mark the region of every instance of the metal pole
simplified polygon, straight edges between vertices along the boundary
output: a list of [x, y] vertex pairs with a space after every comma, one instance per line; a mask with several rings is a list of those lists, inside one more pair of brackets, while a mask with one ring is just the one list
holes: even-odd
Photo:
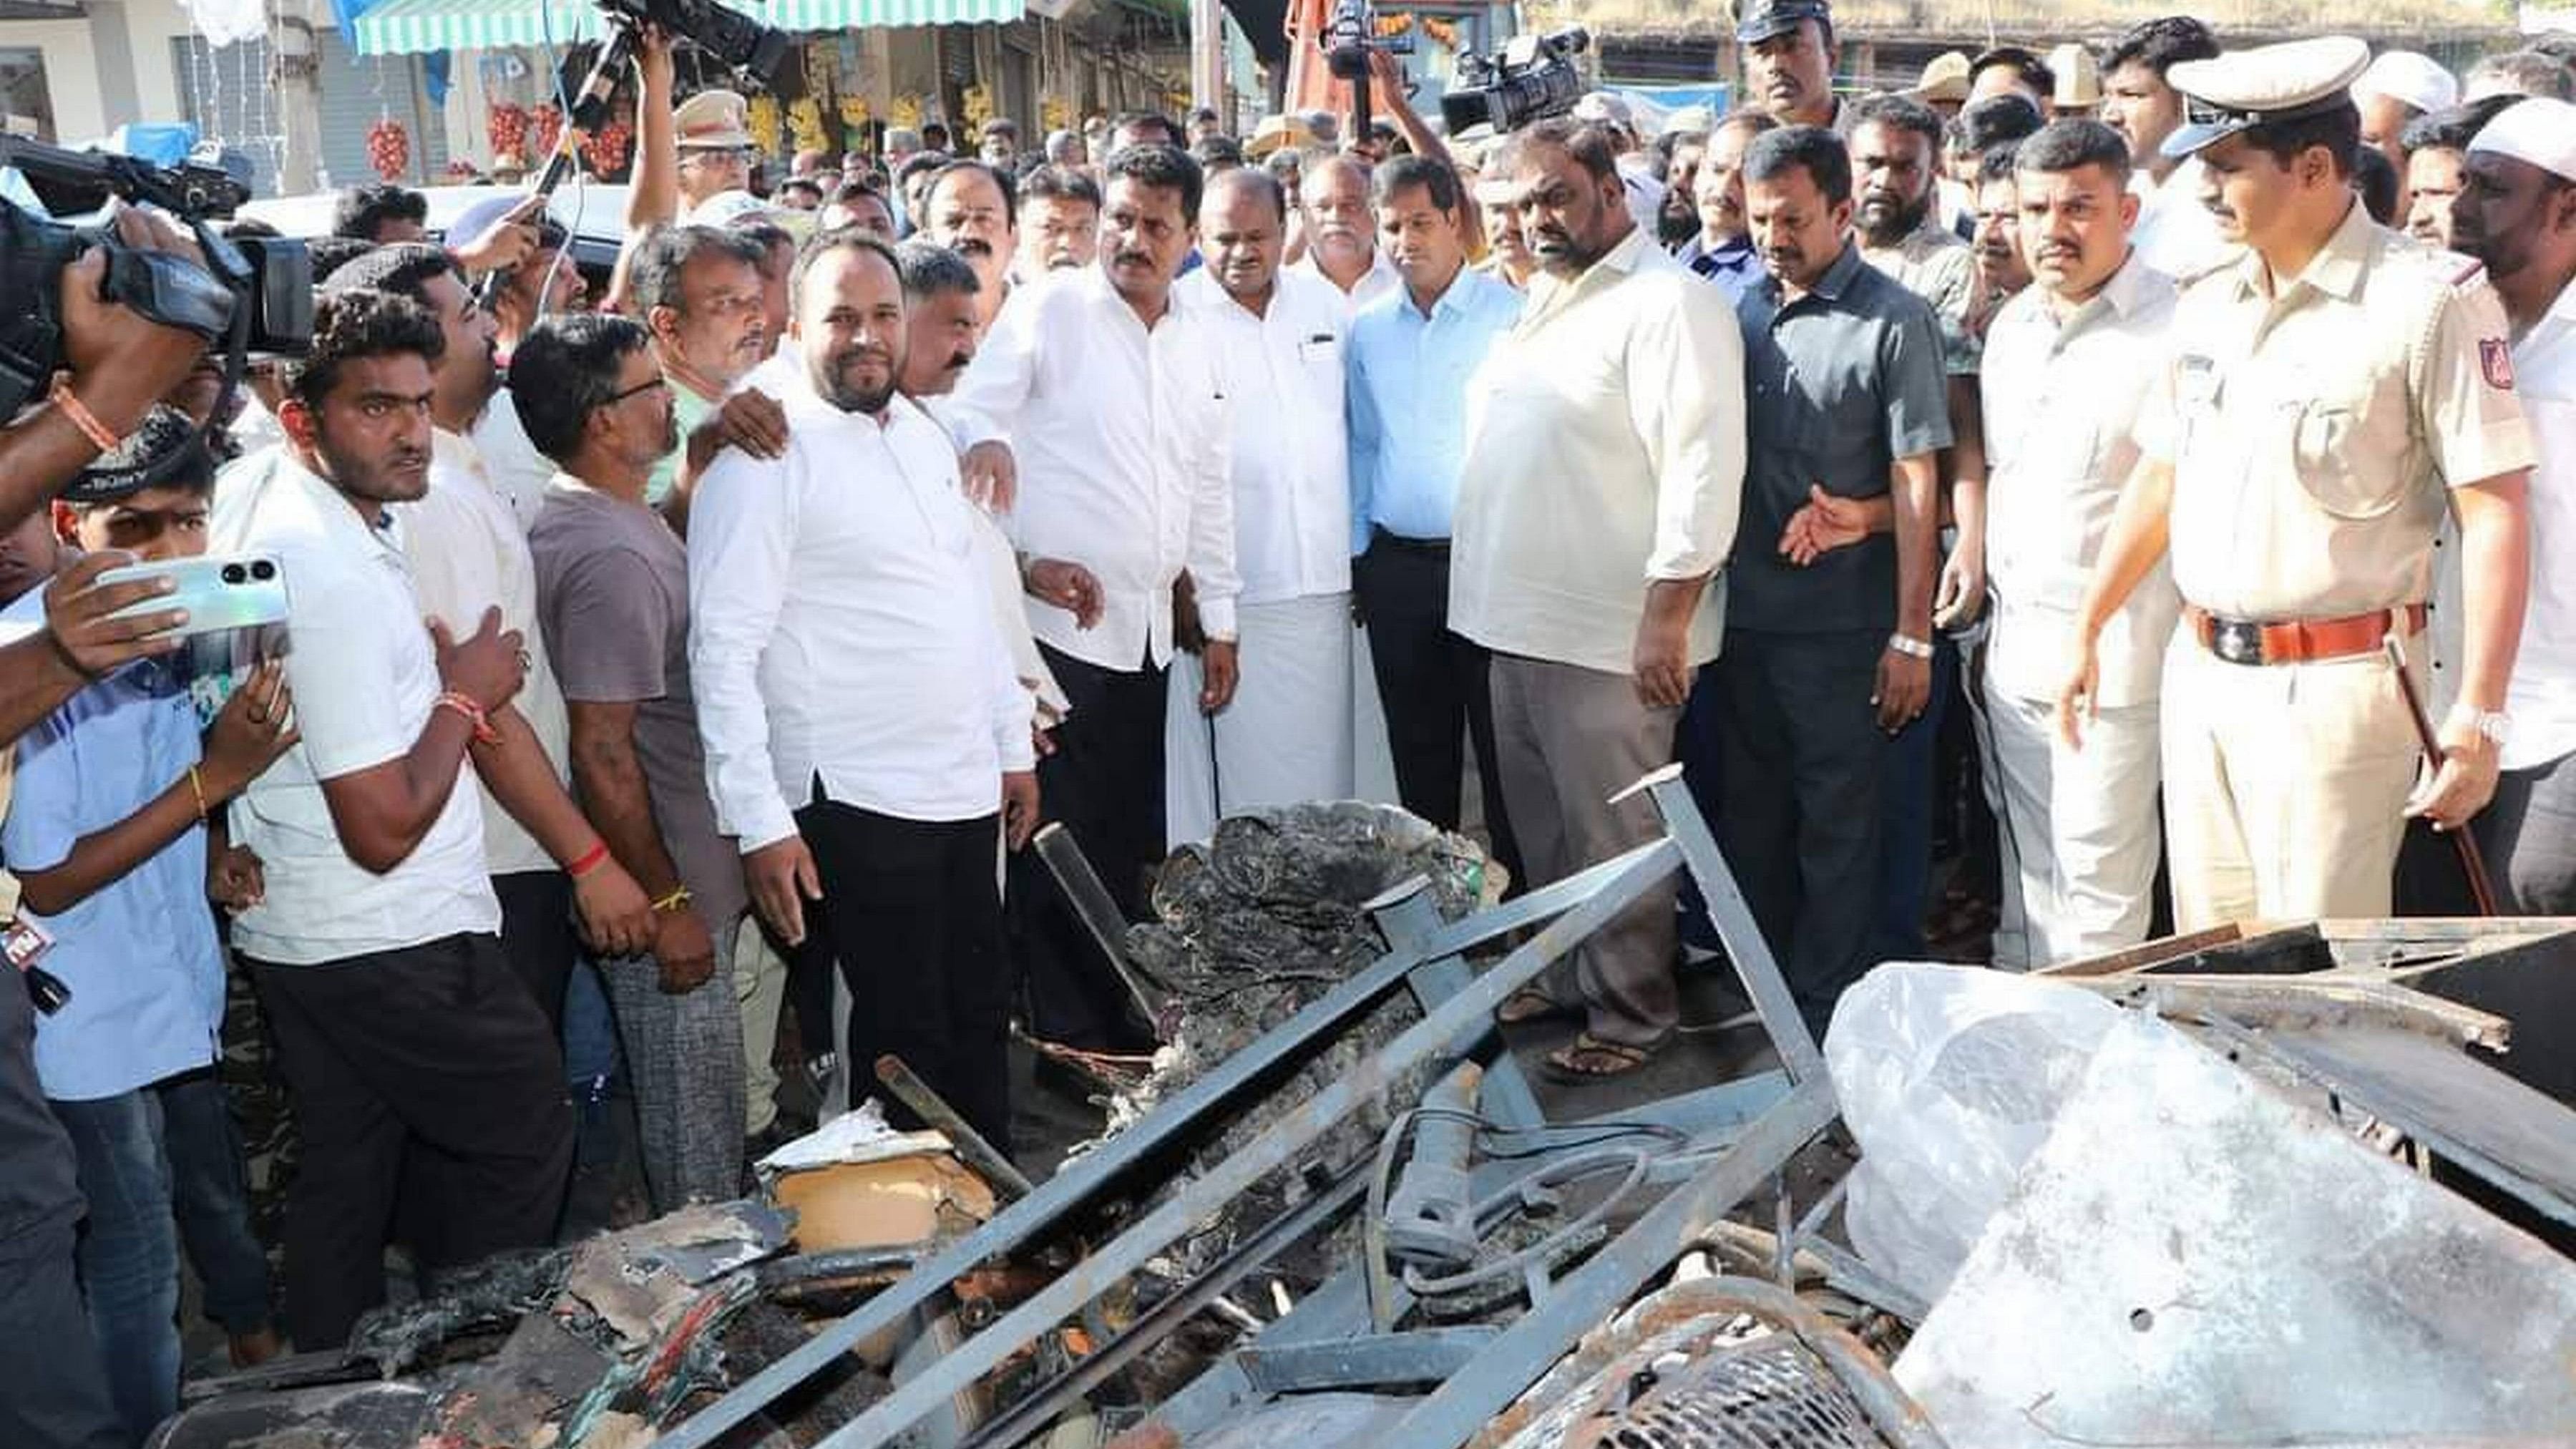
[[1682, 778], [1682, 767], [1677, 763], [1650, 773], [1621, 798], [1639, 788], [1649, 793], [1697, 883], [1732, 967], [1749, 996], [1792, 1081], [1801, 1082], [1826, 1076], [1821, 1052], [1735, 880]]
[[1360, 1198], [1368, 1185], [1365, 1170], [1355, 1166], [1334, 1183], [1286, 1212], [1182, 1289], [1144, 1312], [1116, 1338], [982, 1428], [963, 1449], [1016, 1444], [1049, 1423], [1196, 1312], [1202, 1310], [1256, 1268], [1320, 1227]]
[[1098, 1247], [1070, 1271], [971, 1340], [944, 1355], [935, 1366], [823, 1441], [820, 1449], [857, 1449], [889, 1443], [950, 1395], [980, 1378], [1148, 1261], [1329, 1130], [1383, 1095], [1392, 1080], [1442, 1050], [1465, 1028], [1490, 1016], [1505, 997], [1604, 925], [1680, 862], [1670, 842], [1660, 839], [1621, 858], [1628, 864], [1600, 891], [1560, 917], [1453, 998], [1403, 1031], [1378, 1053], [1280, 1117], [1247, 1145], [1210, 1168], [1116, 1239]]
[[[922, 1263], [915, 1271], [662, 1436], [659, 1449], [704, 1449], [730, 1430], [870, 1337], [891, 1328], [987, 1259], [1017, 1247], [1049, 1228], [1243, 1092], [1269, 1080], [1277, 1067], [1306, 1056], [1381, 1004], [1425, 958], [1418, 952], [1398, 950], [1338, 985], [1095, 1150], [1071, 1161], [1032, 1194]], [[1566, 908], [1650, 863], [1670, 867], [1671, 843], [1656, 840], [1489, 914], [1533, 918]]]
[[947, 1136], [961, 1160], [987, 1180], [1003, 1203], [1027, 1197], [1035, 1189], [1028, 1179], [951, 1106], [913, 1072], [897, 1055], [881, 1055], [874, 1064], [874, 1073], [883, 1086], [926, 1123]]

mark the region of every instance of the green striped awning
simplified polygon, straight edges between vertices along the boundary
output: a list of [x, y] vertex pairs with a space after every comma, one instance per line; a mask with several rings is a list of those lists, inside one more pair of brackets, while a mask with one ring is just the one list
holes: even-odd
[[[392, 54], [518, 46], [560, 45], [598, 37], [602, 28], [598, 10], [589, 0], [383, 0], [357, 16], [354, 48], [361, 54]], [[750, 0], [738, 7], [782, 30], [806, 32], [1019, 20], [1024, 14], [1024, 0]]]

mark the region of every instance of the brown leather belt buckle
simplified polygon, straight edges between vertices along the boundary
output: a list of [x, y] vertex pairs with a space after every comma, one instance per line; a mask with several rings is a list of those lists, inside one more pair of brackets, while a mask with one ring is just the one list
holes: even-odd
[[2204, 641], [2210, 652], [2223, 661], [2246, 666], [2259, 666], [2266, 663], [2263, 642], [2263, 625], [2254, 622], [2205, 616]]

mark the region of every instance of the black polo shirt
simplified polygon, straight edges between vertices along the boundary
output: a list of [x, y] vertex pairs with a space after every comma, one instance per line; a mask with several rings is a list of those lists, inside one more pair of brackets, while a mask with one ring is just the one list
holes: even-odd
[[1815, 484], [1834, 495], [1864, 499], [1888, 493], [1893, 460], [1938, 450], [1952, 443], [1941, 340], [1929, 304], [1864, 262], [1850, 242], [1811, 292], [1783, 306], [1781, 285], [1767, 274], [1737, 301], [1747, 381], [1747, 466], [1742, 515], [1728, 572], [1728, 627], [1781, 633], [1893, 628], [1896, 616], [1895, 548], [1892, 533], [1876, 533], [1800, 568], [1779, 555], [1781, 534]]

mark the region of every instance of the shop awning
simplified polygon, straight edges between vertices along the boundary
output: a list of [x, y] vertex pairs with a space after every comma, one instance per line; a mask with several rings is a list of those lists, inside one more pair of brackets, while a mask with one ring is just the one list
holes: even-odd
[[[598, 9], [587, 0], [382, 0], [356, 18], [354, 47], [360, 54], [391, 54], [499, 47], [557, 45], [597, 38], [603, 28]], [[1003, 22], [1022, 18], [1025, 0], [753, 0], [739, 7], [784, 31], [815, 32], [959, 23]]]

